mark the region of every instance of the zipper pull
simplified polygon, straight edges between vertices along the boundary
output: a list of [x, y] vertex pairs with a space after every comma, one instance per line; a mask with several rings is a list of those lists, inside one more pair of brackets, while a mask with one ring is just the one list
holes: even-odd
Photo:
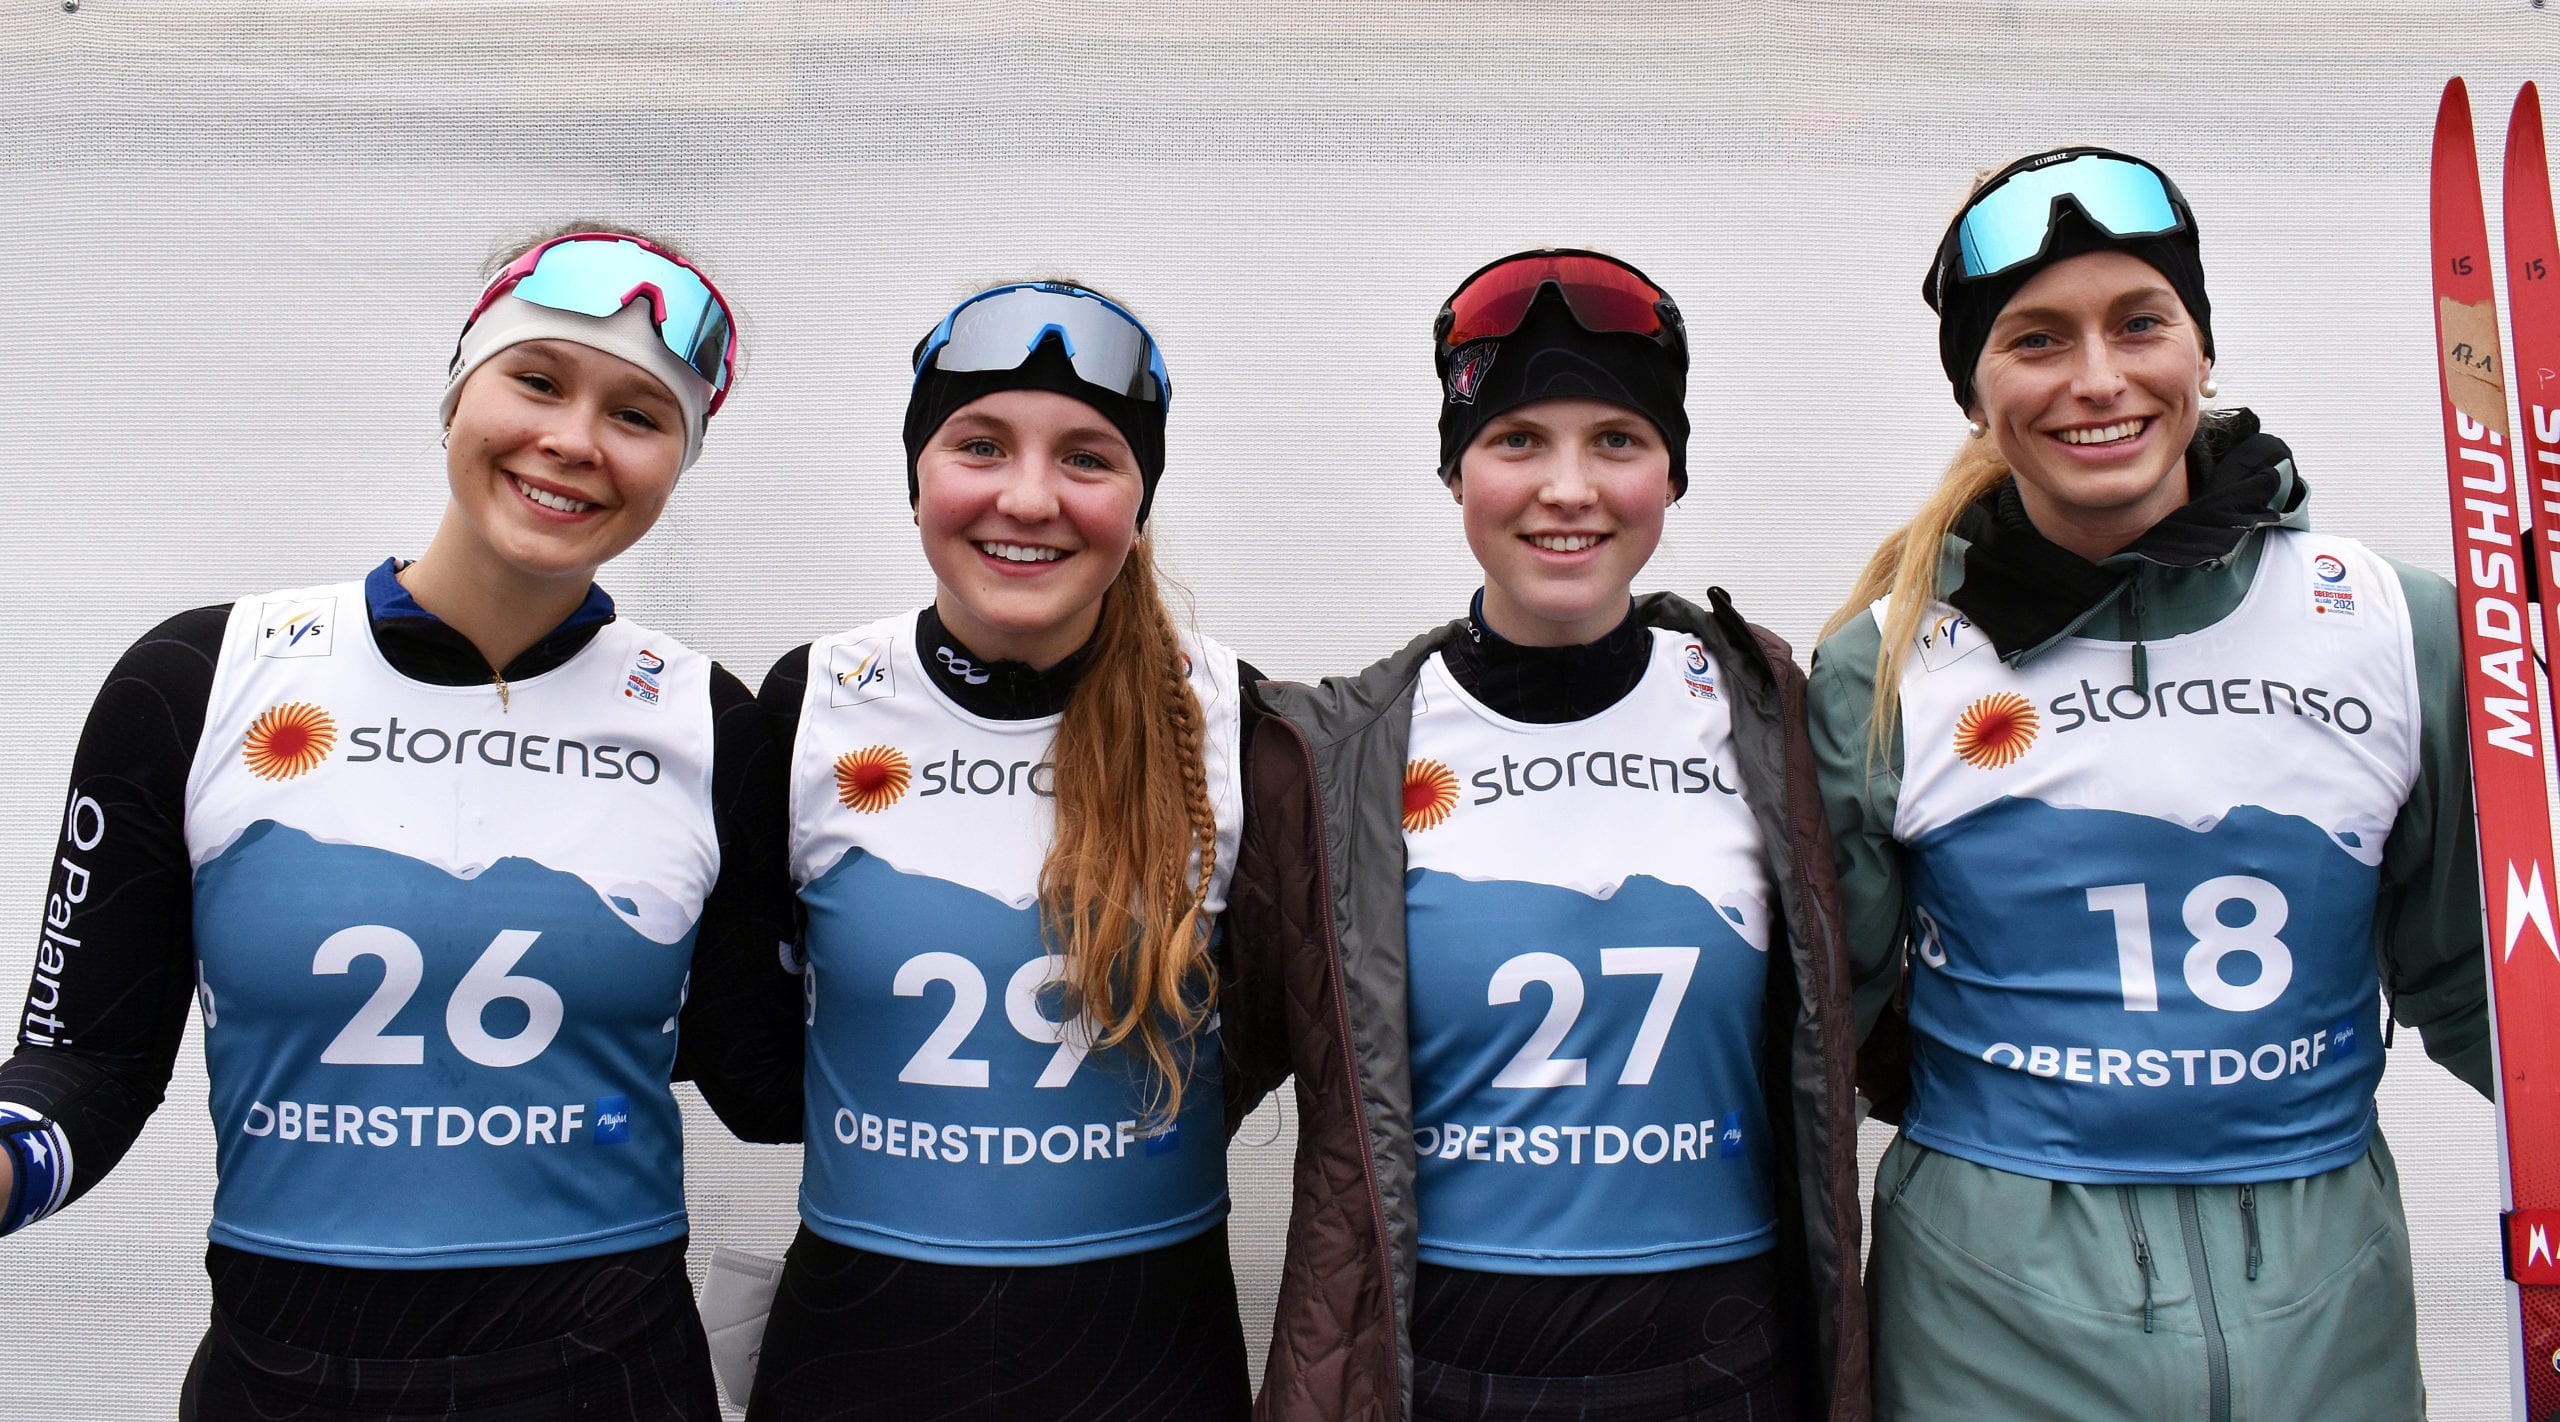
[[499, 695], [501, 702], [502, 713], [509, 711], [509, 687], [502, 674], [493, 672], [492, 679], [496, 690]]
[[2131, 614], [2133, 637], [2131, 660], [2133, 683], [2138, 694], [2148, 698], [2150, 686], [2148, 671], [2148, 660], [2143, 628], [2141, 580], [2138, 574], [2131, 580]]
[[2247, 1247], [2246, 1278], [2253, 1282], [2258, 1278], [2262, 1263], [2262, 1254], [2256, 1209], [2254, 1184], [2244, 1184], [2239, 1187], [2239, 1200]]
[[2142, 1274], [2144, 1287], [2143, 1326], [2146, 1334], [2155, 1332], [2155, 1318], [2152, 1262], [2146, 1236], [2138, 1226], [2132, 1234], [2138, 1271]]

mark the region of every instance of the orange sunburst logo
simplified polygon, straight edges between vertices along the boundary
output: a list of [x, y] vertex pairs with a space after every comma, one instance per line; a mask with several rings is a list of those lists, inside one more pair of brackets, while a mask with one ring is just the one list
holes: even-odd
[[242, 760], [253, 775], [272, 781], [295, 778], [316, 768], [332, 751], [338, 737], [332, 716], [310, 703], [295, 702], [277, 705], [254, 719], [246, 734]]
[[1431, 829], [1446, 820], [1455, 807], [1458, 793], [1458, 779], [1448, 767], [1435, 760], [1422, 759], [1409, 762], [1404, 778], [1402, 804], [1402, 828], [1409, 833]]
[[2030, 701], [2015, 692], [1986, 694], [1967, 707], [1957, 719], [1953, 749], [1965, 763], [1979, 769], [2003, 768], [2020, 758], [2032, 744], [2039, 730], [2039, 719]]
[[884, 810], [902, 798], [911, 783], [911, 764], [905, 753], [889, 746], [875, 745], [841, 755], [834, 764], [839, 803], [859, 813], [870, 814]]

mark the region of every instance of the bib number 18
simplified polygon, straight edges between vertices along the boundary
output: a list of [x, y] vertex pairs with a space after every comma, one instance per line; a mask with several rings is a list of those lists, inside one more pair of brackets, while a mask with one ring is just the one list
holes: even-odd
[[[2294, 973], [2291, 949], [2277, 936], [2289, 919], [2289, 905], [2277, 885], [2254, 876], [2228, 875], [2205, 880], [2187, 895], [2181, 907], [2182, 922], [2195, 942], [2183, 961], [2183, 978], [2194, 997], [2212, 1007], [2234, 1013], [2257, 1011], [2280, 999]], [[2093, 887], [2086, 892], [2089, 911], [2112, 916], [2125, 1011], [2158, 1011], [2159, 1003], [2147, 886], [2138, 883]], [[2223, 975], [2225, 960], [2242, 954], [2255, 960], [2259, 969], [2253, 980], [2235, 985]], [[2247, 904], [2251, 916], [2235, 927], [2222, 921], [2225, 906]]]

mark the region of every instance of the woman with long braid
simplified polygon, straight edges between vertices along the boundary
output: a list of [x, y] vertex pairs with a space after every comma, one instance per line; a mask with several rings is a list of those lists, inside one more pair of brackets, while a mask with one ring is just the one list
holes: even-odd
[[919, 344], [905, 429], [911, 502], [937, 585], [932, 603], [789, 652], [761, 692], [790, 766], [790, 857], [803, 909], [808, 1043], [802, 1219], [766, 1335], [750, 1414], [759, 1419], [1204, 1419], [1243, 1415], [1248, 1381], [1223, 1223], [1227, 1206], [1212, 942], [1240, 832], [1240, 687], [1256, 677], [1221, 646], [1177, 633], [1160, 597], [1144, 522], [1163, 463], [1168, 377], [1151, 336], [1124, 308], [1083, 286], [1045, 282], [996, 287], [961, 304]]

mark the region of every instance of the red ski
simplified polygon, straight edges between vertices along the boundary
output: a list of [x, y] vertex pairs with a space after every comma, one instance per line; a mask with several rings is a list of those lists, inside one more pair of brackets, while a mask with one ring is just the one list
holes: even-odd
[[[2508, 424], [2504, 355], [2466, 86], [2457, 77], [2446, 87], [2434, 132], [2431, 219], [2437, 333], [2471, 757], [2497, 1040], [2509, 1206], [2505, 1219], [2507, 1274], [2518, 1284], [2525, 1416], [2540, 1420], [2560, 1413], [2560, 1030], [2560, 933], [2555, 933], [2552, 906], [2555, 885], [2541, 703], [2544, 683], [2527, 612], [2530, 582], [2560, 593], [2560, 563], [2536, 568], [2519, 499], [2545, 474], [2560, 486], [2560, 467], [2539, 462]], [[2550, 367], [2551, 211], [2547, 177], [2541, 179], [2539, 104], [2528, 87], [2511, 133], [2507, 187], [2511, 255], [2524, 269], [2539, 261], [2545, 274], [2529, 279], [2542, 332], [2531, 337], [2521, 295], [2517, 336], [2527, 358]], [[2560, 528], [2560, 487], [2544, 487], [2530, 496], [2546, 527]], [[2517, 223], [2519, 204], [2540, 203], [2539, 228]], [[2525, 365], [2528, 404], [2542, 378]], [[2542, 233], [2543, 251], [2532, 251], [2532, 229]]]
[[2529, 81], [2517, 97], [2507, 137], [2504, 189], [2504, 221], [2515, 380], [2524, 419], [2516, 434], [2518, 459], [2534, 510], [2533, 519], [2541, 560], [2541, 594], [2546, 639], [2560, 626], [2560, 235], [2555, 235], [2555, 218], [2538, 91]]

